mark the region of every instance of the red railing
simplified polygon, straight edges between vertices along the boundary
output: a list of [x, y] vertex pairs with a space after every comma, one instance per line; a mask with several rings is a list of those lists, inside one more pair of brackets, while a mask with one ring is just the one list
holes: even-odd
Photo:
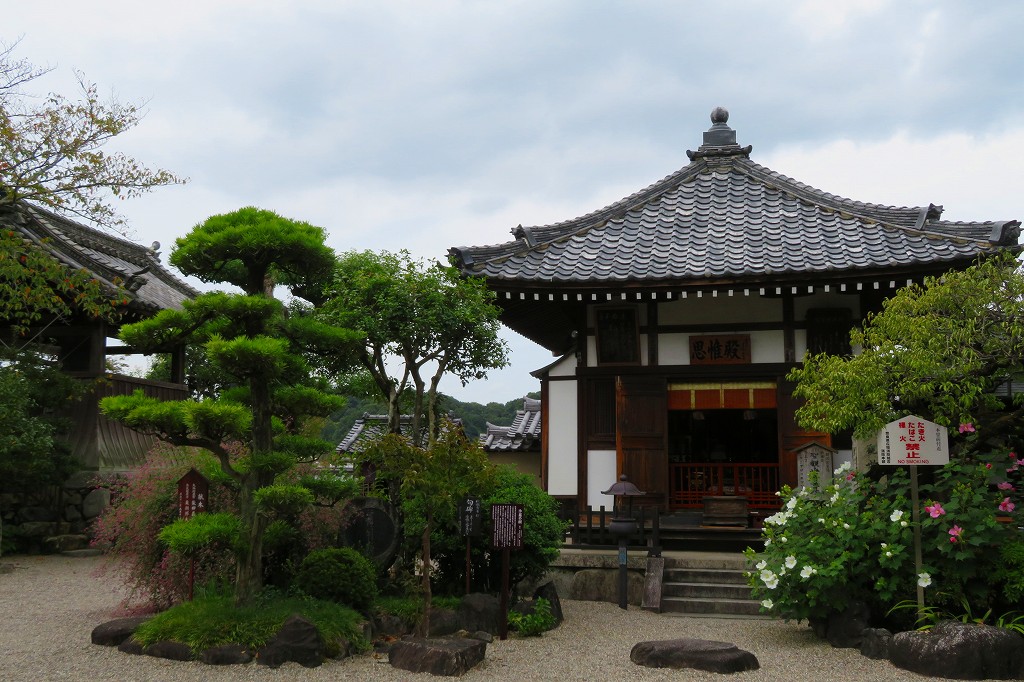
[[670, 487], [669, 508], [699, 508], [703, 506], [703, 498], [710, 496], [735, 496], [746, 497], [748, 509], [774, 509], [779, 507], [779, 499], [776, 493], [779, 489], [779, 468], [777, 463], [670, 463]]

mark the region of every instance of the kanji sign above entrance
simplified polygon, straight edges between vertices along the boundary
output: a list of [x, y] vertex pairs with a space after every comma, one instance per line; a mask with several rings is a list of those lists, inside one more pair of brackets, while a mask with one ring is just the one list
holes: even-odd
[[696, 335], [689, 338], [689, 345], [690, 365], [750, 364], [751, 356], [750, 335]]
[[889, 423], [879, 434], [877, 442], [878, 460], [879, 465], [943, 465], [949, 462], [948, 434], [946, 428], [913, 415], [909, 415]]

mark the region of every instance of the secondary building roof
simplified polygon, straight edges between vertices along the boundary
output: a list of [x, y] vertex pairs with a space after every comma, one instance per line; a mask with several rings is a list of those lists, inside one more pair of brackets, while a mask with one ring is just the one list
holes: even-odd
[[511, 425], [507, 426], [497, 426], [488, 422], [486, 433], [480, 434], [480, 442], [485, 451], [492, 452], [522, 451], [539, 450], [541, 441], [541, 400], [525, 397], [524, 402], [524, 408], [518, 411]]
[[103, 284], [112, 290], [116, 290], [115, 280], [120, 280], [129, 297], [129, 311], [148, 315], [165, 308], [180, 308], [183, 301], [198, 295], [197, 291], [162, 265], [158, 256], [159, 243], [148, 248], [73, 221], [36, 206], [23, 202], [19, 204], [0, 208], [0, 226], [17, 232], [67, 266], [74, 269], [86, 269]]

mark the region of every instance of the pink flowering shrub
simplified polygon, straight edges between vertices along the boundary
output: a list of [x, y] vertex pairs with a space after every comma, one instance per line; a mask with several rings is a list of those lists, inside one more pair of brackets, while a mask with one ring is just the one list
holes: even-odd
[[[161, 610], [187, 599], [192, 558], [171, 551], [158, 540], [159, 532], [178, 518], [177, 481], [193, 466], [210, 480], [209, 511], [237, 513], [237, 502], [233, 482], [221, 469], [219, 461], [204, 451], [184, 451], [165, 444], [158, 444], [140, 469], [105, 484], [111, 490], [112, 504], [95, 522], [93, 545], [105, 548], [108, 560], [103, 570], [116, 576], [125, 586], [127, 594], [122, 606], [127, 613]], [[299, 513], [280, 516], [269, 527], [264, 540], [264, 570], [266, 583], [285, 590], [290, 584], [295, 570], [310, 550], [336, 546], [345, 521], [345, 504], [339, 503], [332, 506], [314, 505]], [[226, 585], [234, 581], [235, 563], [233, 548], [223, 545], [203, 547], [196, 554], [195, 586]], [[298, 465], [283, 476], [281, 482], [297, 483], [317, 472], [309, 465]]]
[[[126, 588], [126, 596], [121, 607], [128, 612], [144, 612], [164, 609], [188, 597], [191, 559], [171, 553], [158, 539], [159, 531], [178, 517], [177, 482], [193, 466], [211, 481], [209, 506], [211, 510], [230, 511], [234, 508], [232, 493], [223, 484], [216, 459], [205, 454], [187, 455], [168, 445], [158, 443], [140, 468], [105, 483], [111, 493], [111, 504], [93, 525], [93, 545], [105, 548], [107, 560], [102, 570], [120, 580]], [[200, 585], [214, 581], [230, 582], [234, 569], [233, 556], [228, 548], [210, 548], [197, 552], [195, 582]]]

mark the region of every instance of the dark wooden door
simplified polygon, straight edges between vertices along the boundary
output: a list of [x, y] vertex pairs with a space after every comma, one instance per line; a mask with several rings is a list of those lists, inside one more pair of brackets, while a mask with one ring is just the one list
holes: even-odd
[[631, 376], [625, 375], [616, 378], [616, 438], [617, 470], [647, 494], [639, 503], [663, 507], [667, 504], [668, 484], [667, 425], [667, 385], [664, 377]]
[[798, 482], [796, 450], [807, 443], [815, 441], [831, 447], [831, 436], [826, 433], [803, 428], [796, 421], [795, 412], [803, 402], [792, 395], [796, 385], [780, 377], [777, 397], [779, 432], [779, 485], [796, 486]]

